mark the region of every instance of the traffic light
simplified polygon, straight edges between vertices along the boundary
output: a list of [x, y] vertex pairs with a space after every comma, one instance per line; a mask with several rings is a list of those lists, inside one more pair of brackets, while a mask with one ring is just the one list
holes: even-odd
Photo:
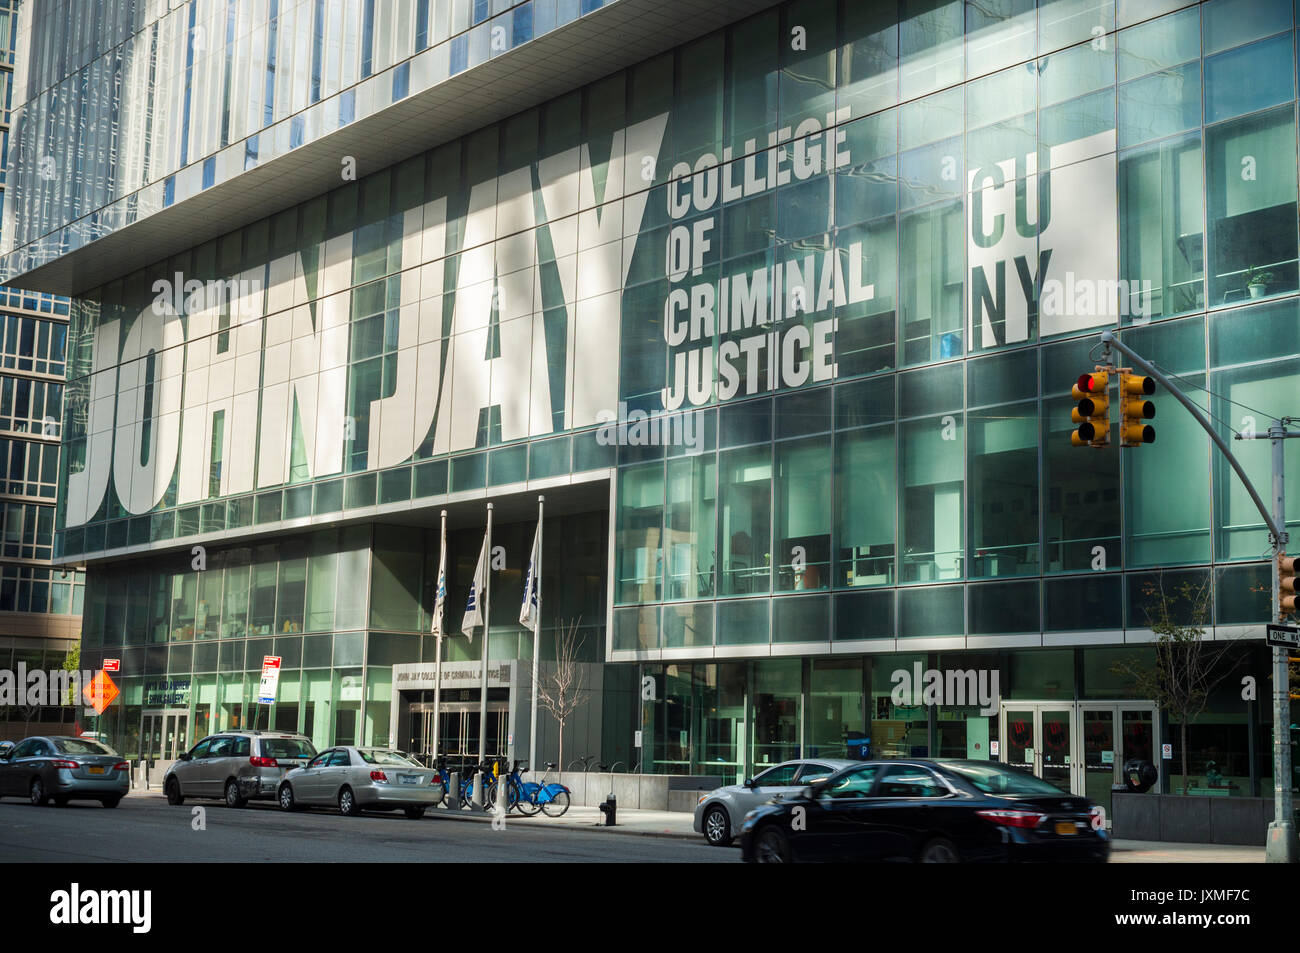
[[1072, 397], [1078, 403], [1071, 413], [1071, 418], [1076, 427], [1071, 436], [1072, 446], [1084, 446], [1105, 447], [1108, 443], [1110, 426], [1107, 390], [1109, 375], [1106, 371], [1099, 370], [1092, 373], [1081, 375], [1072, 390]]
[[1120, 425], [1121, 447], [1135, 447], [1145, 443], [1154, 443], [1155, 431], [1153, 427], [1143, 422], [1155, 417], [1155, 404], [1144, 397], [1154, 393], [1155, 383], [1153, 378], [1134, 374], [1126, 370], [1121, 370], [1119, 384], [1121, 421]]
[[1297, 613], [1297, 580], [1296, 576], [1297, 562], [1296, 557], [1290, 557], [1280, 553], [1277, 557], [1277, 565], [1279, 592], [1279, 620]]

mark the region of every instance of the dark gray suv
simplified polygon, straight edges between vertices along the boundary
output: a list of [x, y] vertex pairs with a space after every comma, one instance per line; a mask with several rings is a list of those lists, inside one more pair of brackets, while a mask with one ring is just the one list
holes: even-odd
[[169, 804], [181, 805], [187, 797], [223, 799], [228, 807], [243, 807], [249, 799], [274, 799], [281, 779], [287, 771], [304, 765], [318, 753], [307, 736], [295, 733], [249, 730], [235, 730], [215, 734], [204, 738], [172, 764], [164, 776], [163, 785]]

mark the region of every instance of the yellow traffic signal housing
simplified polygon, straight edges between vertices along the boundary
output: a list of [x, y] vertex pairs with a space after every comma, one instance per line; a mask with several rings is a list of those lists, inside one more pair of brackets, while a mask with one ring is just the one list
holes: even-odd
[[1155, 441], [1155, 429], [1144, 421], [1154, 418], [1156, 410], [1154, 403], [1144, 398], [1154, 393], [1155, 383], [1153, 378], [1134, 374], [1126, 369], [1120, 371], [1119, 389], [1120, 395], [1120, 425], [1121, 447], [1134, 447]]
[[1099, 368], [1094, 373], [1081, 375], [1072, 389], [1072, 397], [1077, 403], [1071, 414], [1071, 421], [1077, 426], [1071, 435], [1071, 445], [1103, 447], [1108, 445], [1110, 425], [1107, 390], [1110, 373]]
[[1279, 621], [1286, 617], [1297, 613], [1297, 580], [1296, 576], [1297, 562], [1296, 557], [1290, 557], [1284, 554], [1279, 554], [1277, 558], [1277, 567], [1279, 591]]

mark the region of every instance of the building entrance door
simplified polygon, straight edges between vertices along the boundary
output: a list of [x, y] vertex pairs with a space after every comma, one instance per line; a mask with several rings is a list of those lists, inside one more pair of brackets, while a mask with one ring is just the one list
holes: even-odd
[[[453, 770], [463, 765], [478, 763], [479, 711], [477, 703], [443, 703], [439, 716], [438, 755], [447, 759]], [[433, 703], [424, 702], [411, 705], [411, 751], [428, 765], [434, 756]], [[508, 704], [504, 702], [489, 702], [486, 744], [486, 757], [506, 756], [508, 736]]]
[[1111, 786], [1123, 780], [1122, 765], [1132, 759], [1147, 760], [1160, 767], [1156, 759], [1159, 725], [1154, 702], [1133, 702], [1080, 702], [1078, 706], [1080, 715], [1079, 748], [1082, 754], [1072, 790], [1088, 797], [1104, 807], [1109, 814], [1111, 807]]
[[1001, 744], [1000, 759], [1005, 763], [1031, 773], [1065, 790], [1072, 790], [1072, 778], [1074, 742], [1072, 727], [1075, 720], [1074, 703], [1050, 702], [1003, 702], [1000, 729]]
[[1122, 767], [1126, 760], [1143, 759], [1159, 766], [1154, 756], [1159, 746], [1159, 724], [1154, 703], [1147, 701], [1123, 702], [1002, 702], [1000, 761], [1029, 772], [1075, 794], [1086, 796], [1110, 812], [1112, 785], [1122, 780]]
[[142, 711], [141, 738], [141, 758], [148, 761], [174, 761], [185, 748], [188, 731], [188, 712], [184, 709], [158, 709]]

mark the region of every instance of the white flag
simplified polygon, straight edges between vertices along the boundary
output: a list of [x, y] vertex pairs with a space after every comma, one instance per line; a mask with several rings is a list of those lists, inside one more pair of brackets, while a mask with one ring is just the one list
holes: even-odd
[[520, 624], [530, 631], [537, 632], [540, 612], [540, 582], [535, 572], [540, 559], [541, 537], [541, 524], [539, 520], [532, 548], [519, 619]]
[[469, 594], [464, 618], [461, 628], [462, 633], [466, 635], [472, 640], [473, 631], [475, 627], [484, 625], [482, 602], [487, 576], [489, 552], [486, 533]]
[[440, 547], [440, 558], [437, 581], [435, 605], [433, 610], [432, 633], [436, 635], [443, 635], [446, 594], [446, 543], [445, 534], [443, 534]]

